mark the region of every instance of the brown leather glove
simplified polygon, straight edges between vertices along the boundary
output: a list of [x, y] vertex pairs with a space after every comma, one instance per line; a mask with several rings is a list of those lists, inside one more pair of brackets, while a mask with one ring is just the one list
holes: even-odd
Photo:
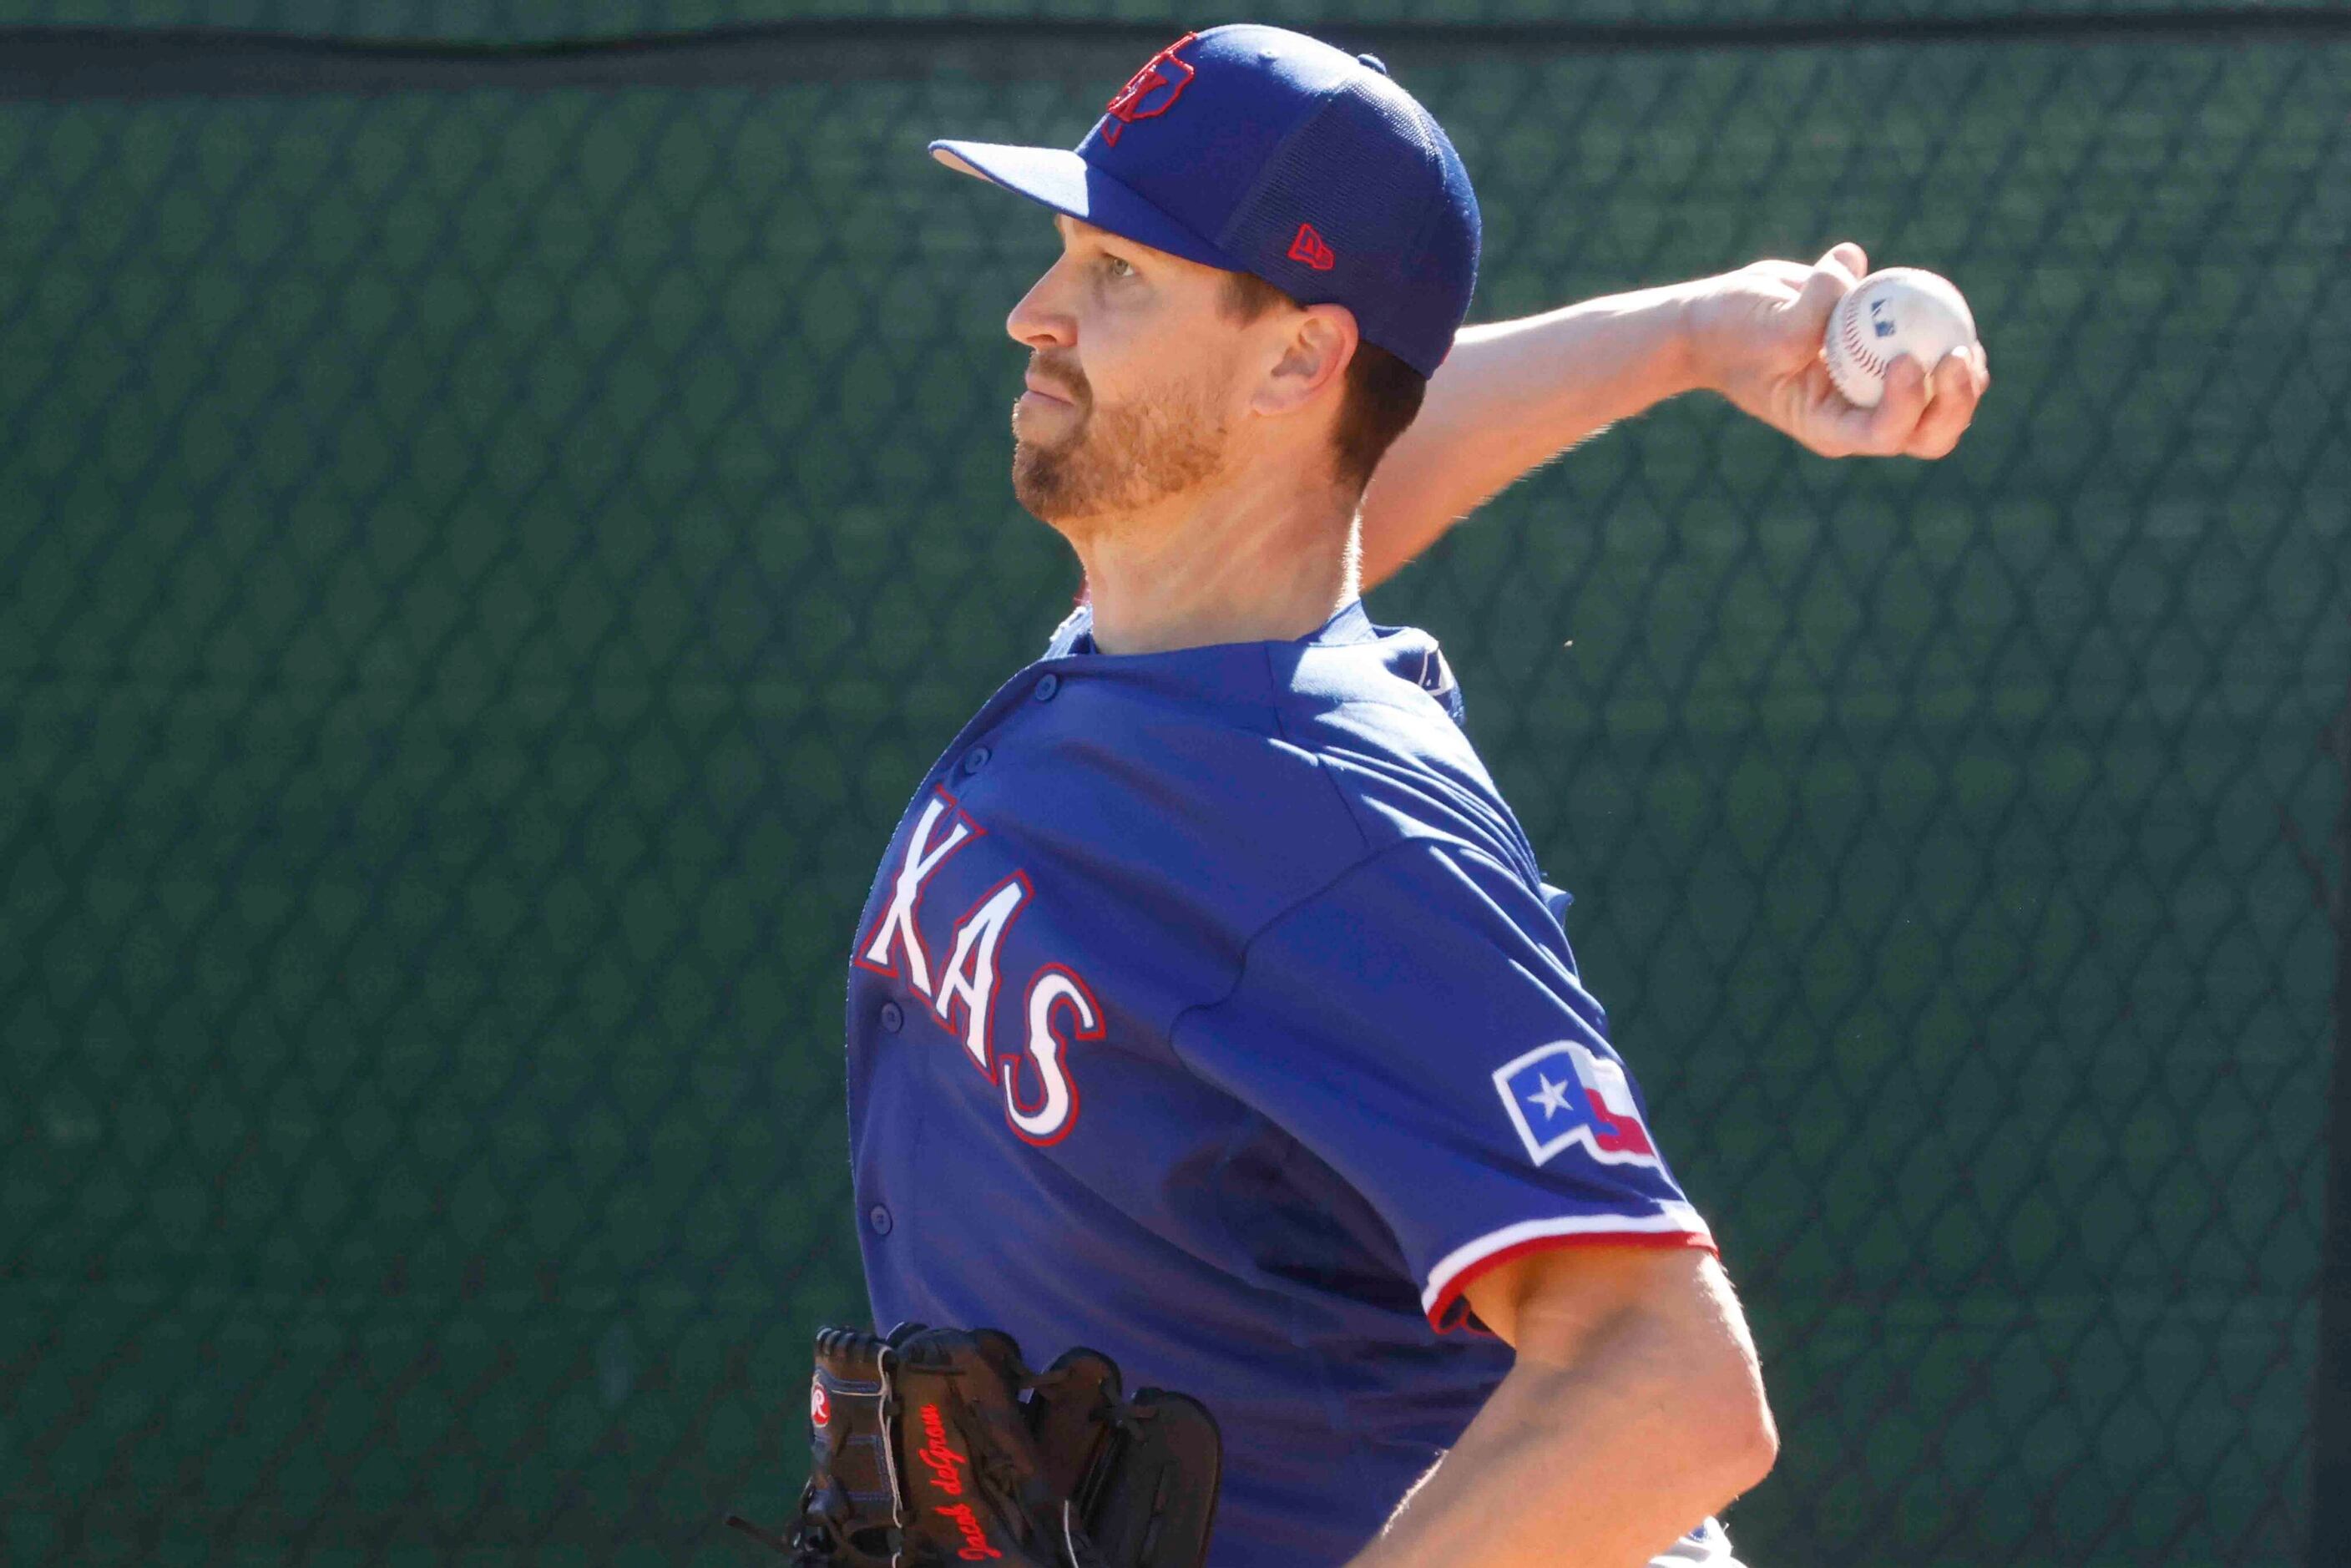
[[995, 1562], [1002, 1568], [1201, 1568], [1212, 1523], [1222, 1448], [1213, 1419], [1198, 1401], [1153, 1389], [1123, 1401], [1117, 1367], [1097, 1352], [1072, 1350], [1041, 1375], [1029, 1371], [1012, 1337], [996, 1330], [934, 1330], [905, 1323], [884, 1339], [846, 1328], [820, 1332], [810, 1406], [812, 1465], [794, 1525], [781, 1537], [731, 1515], [727, 1521], [794, 1560], [797, 1568], [938, 1568], [949, 1563]]

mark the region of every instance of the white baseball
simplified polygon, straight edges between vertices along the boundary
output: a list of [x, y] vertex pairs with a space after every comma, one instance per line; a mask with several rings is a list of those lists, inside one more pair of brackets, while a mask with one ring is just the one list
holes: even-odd
[[1831, 315], [1823, 349], [1827, 369], [1837, 390], [1856, 407], [1876, 407], [1882, 400], [1886, 374], [1897, 355], [1911, 355], [1929, 372], [1947, 352], [1976, 340], [1976, 327], [1965, 298], [1947, 278], [1918, 268], [1891, 267], [1870, 274], [1844, 296]]

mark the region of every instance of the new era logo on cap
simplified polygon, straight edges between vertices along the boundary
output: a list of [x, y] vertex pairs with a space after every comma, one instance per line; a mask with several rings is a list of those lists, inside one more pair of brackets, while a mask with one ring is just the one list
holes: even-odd
[[1291, 259], [1300, 260], [1316, 270], [1330, 271], [1335, 265], [1335, 253], [1310, 223], [1301, 223], [1287, 254]]

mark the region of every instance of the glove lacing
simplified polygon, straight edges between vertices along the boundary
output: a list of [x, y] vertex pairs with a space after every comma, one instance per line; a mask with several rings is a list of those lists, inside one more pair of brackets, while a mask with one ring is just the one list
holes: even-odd
[[820, 1518], [811, 1517], [816, 1488], [812, 1480], [804, 1486], [799, 1512], [787, 1538], [731, 1511], [724, 1520], [726, 1525], [737, 1529], [778, 1553], [801, 1562], [828, 1560], [835, 1553], [839, 1542], [831, 1526]]

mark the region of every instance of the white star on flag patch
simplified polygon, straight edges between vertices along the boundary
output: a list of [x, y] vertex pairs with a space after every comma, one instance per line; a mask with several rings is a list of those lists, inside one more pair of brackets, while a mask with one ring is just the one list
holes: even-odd
[[1622, 1066], [1573, 1040], [1562, 1040], [1532, 1050], [1495, 1071], [1492, 1077], [1511, 1121], [1532, 1162], [1539, 1166], [1571, 1145], [1582, 1145], [1593, 1159], [1608, 1164], [1660, 1165]]

